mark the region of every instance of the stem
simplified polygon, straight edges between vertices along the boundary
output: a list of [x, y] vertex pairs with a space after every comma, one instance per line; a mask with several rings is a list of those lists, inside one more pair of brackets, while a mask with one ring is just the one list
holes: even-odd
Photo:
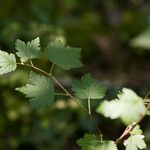
[[53, 79], [56, 84], [57, 82], [57, 84], [66, 94], [66, 95], [70, 97], [78, 103], [83, 110], [84, 108], [84, 112], [85, 110], [87, 113], [87, 111], [83, 105], [73, 96], [67, 91], [55, 77], [50, 74], [49, 74], [43, 70], [34, 66], [27, 64], [16, 63], [19, 65], [27, 66], [33, 69], [42, 73], [46, 76], [47, 76], [51, 79]]
[[97, 123], [92, 116], [93, 115], [89, 115], [90, 118], [98, 133], [100, 139], [102, 142], [102, 134], [97, 124]]
[[30, 58], [30, 62], [31, 66], [34, 66], [32, 60]]
[[55, 65], [56, 64], [52, 64], [51, 68], [50, 69], [50, 74], [52, 74], [53, 69]]
[[51, 77], [57, 84], [57, 86], [58, 84], [60, 88], [71, 98], [76, 101], [76, 104], [77, 102], [79, 106], [83, 109], [85, 110], [83, 111], [86, 111], [87, 113], [87, 111], [83, 105], [73, 96], [67, 91], [55, 77], [51, 75]]
[[90, 98], [88, 96], [88, 110], [90, 116], [91, 114], [91, 109], [90, 102]]
[[144, 98], [145, 99], [147, 99], [150, 94], [150, 89]]
[[89, 114], [88, 112], [85, 108], [80, 102], [79, 104], [79, 101], [73, 96], [60, 84], [55, 77], [51, 75], [51, 78], [64, 90], [68, 96], [72, 98], [72, 99], [76, 101], [76, 103], [78, 103], [81, 108], [86, 112], [88, 113], [88, 115], [92, 122], [97, 131], [98, 134], [101, 140], [102, 134], [96, 122], [92, 116], [90, 112]]
[[[135, 126], [142, 122], [142, 121], [145, 117], [146, 116], [148, 111], [149, 111], [150, 107], [150, 103], [149, 103], [145, 112], [139, 119], [138, 121], [134, 123], [127, 126], [127, 127], [122, 134], [115, 142], [117, 144], [118, 144], [122, 141], [129, 135], [130, 135], [131, 131], [135, 128]], [[150, 91], [149, 91], [144, 98], [145, 99], [147, 99], [148, 95], [149, 97], [150, 92]]]
[[91, 113], [89, 113], [85, 107], [73, 96], [66, 90], [63, 86], [53, 75], [48, 73], [45, 71], [41, 69], [36, 67], [29, 64], [16, 63], [16, 64], [29, 67], [37, 71], [50, 78], [50, 79], [54, 79], [53, 80], [66, 94], [68, 96], [74, 100], [87, 114], [88, 112], [88, 115], [97, 131], [98, 134], [101, 140], [102, 140], [102, 134], [96, 122], [92, 116]]

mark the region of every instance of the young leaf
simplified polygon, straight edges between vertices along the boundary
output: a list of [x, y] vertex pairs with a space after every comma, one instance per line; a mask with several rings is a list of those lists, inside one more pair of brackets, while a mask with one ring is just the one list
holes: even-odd
[[83, 65], [79, 58], [80, 58], [80, 53], [81, 49], [79, 48], [74, 48], [67, 46], [67, 47], [60, 41], [56, 41], [52, 43], [51, 43], [46, 50], [46, 53], [48, 58], [52, 63], [57, 65], [61, 68], [65, 70], [68, 70], [72, 68], [77, 68], [83, 66]]
[[0, 75], [8, 73], [15, 70], [17, 68], [15, 55], [13, 54], [9, 54], [6, 52], [0, 50]]
[[145, 149], [146, 148], [146, 144], [144, 140], [144, 136], [141, 129], [140, 128], [138, 124], [133, 130], [131, 133], [131, 135], [128, 139], [124, 141], [124, 145], [126, 146], [126, 150], [132, 150]]
[[38, 36], [37, 38], [31, 41], [32, 42], [27, 42], [27, 45], [25, 42], [18, 39], [15, 44], [16, 45], [16, 49], [19, 51], [16, 53], [19, 58], [20, 56], [21, 62], [25, 62], [29, 60], [30, 59], [39, 58], [40, 54], [40, 46], [39, 48], [40, 44], [40, 40]]
[[[101, 113], [106, 117], [110, 117], [112, 119], [118, 118], [119, 117], [125, 124], [129, 124], [135, 122], [139, 119], [140, 119], [141, 115], [144, 115], [146, 112], [146, 108], [144, 104], [144, 100], [141, 97], [137, 96], [137, 94], [131, 90], [126, 88], [123, 88], [122, 93], [118, 94], [118, 99], [114, 100], [109, 102], [110, 101], [105, 101], [102, 103], [100, 105], [97, 109], [98, 114], [99, 113]], [[130, 115], [128, 114], [130, 113]], [[130, 109], [130, 112], [129, 111]]]
[[85, 134], [84, 137], [78, 140], [77, 139], [77, 143], [80, 147], [81, 145], [81, 150], [117, 150], [116, 144], [112, 141], [101, 141], [97, 139], [95, 135], [87, 134]]
[[100, 99], [104, 97], [105, 96], [106, 88], [97, 80], [93, 78], [92, 78], [90, 74], [88, 74], [84, 75], [82, 78], [81, 76], [81, 81], [75, 80], [74, 82], [73, 80], [73, 85], [72, 89], [74, 92], [76, 97], [80, 98], [81, 99]]
[[32, 107], [35, 108], [40, 108], [47, 105], [51, 105], [54, 99], [54, 88], [52, 83], [51, 80], [50, 80], [43, 76], [38, 75], [32, 72], [30, 74], [30, 84], [28, 84], [25, 86], [18, 88], [15, 89], [23, 93], [26, 97], [30, 99], [29, 101], [30, 101]]

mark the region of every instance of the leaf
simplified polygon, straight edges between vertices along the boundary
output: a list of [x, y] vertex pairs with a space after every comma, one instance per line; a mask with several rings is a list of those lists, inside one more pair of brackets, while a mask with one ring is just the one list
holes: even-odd
[[54, 99], [54, 88], [52, 82], [52, 81], [47, 78], [43, 76], [38, 75], [32, 72], [30, 74], [30, 84], [28, 84], [25, 86], [18, 88], [15, 89], [23, 93], [26, 97], [30, 99], [29, 101], [30, 101], [32, 107], [35, 108], [39, 108], [43, 107], [47, 105], [51, 105]]
[[119, 117], [120, 116], [122, 112], [122, 108], [120, 103], [118, 99], [110, 101], [106, 101], [106, 100], [97, 108], [97, 112], [101, 113], [106, 117], [110, 117], [111, 119], [115, 119]]
[[81, 76], [81, 81], [75, 80], [74, 82], [73, 80], [73, 85], [72, 89], [74, 92], [76, 97], [80, 98], [81, 99], [100, 99], [104, 97], [105, 96], [106, 88], [97, 80], [93, 78], [92, 78], [90, 74], [88, 74], [84, 75], [82, 78]]
[[[122, 91], [124, 93], [120, 93], [118, 96], [122, 104], [123, 108], [124, 108], [122, 113], [121, 116], [122, 121], [126, 124], [128, 124], [134, 122], [135, 122], [140, 119], [141, 115], [144, 115], [145, 114], [147, 109], [146, 108], [144, 104], [144, 99], [138, 96], [137, 95], [136, 93], [129, 89], [124, 88]], [[127, 110], [130, 110], [130, 114], [129, 116], [129, 111]]]
[[131, 133], [131, 135], [128, 139], [124, 141], [124, 145], [126, 146], [126, 150], [132, 150], [145, 149], [146, 148], [146, 144], [144, 140], [144, 136], [141, 129], [140, 128], [138, 124], [133, 130]]
[[101, 141], [97, 139], [95, 135], [87, 134], [85, 134], [84, 137], [78, 140], [77, 139], [77, 143], [80, 147], [81, 145], [81, 150], [117, 150], [116, 144], [112, 141]]
[[9, 54], [6, 52], [0, 50], [0, 75], [9, 73], [10, 72], [16, 70], [17, 66], [16, 63], [16, 59], [14, 54]]
[[[137, 96], [137, 94], [131, 90], [126, 88], [123, 88], [122, 93], [118, 94], [118, 99], [117, 99], [110, 101], [106, 101], [102, 102], [98, 108], [97, 107], [97, 112], [102, 114], [106, 117], [110, 117], [112, 119], [120, 118], [125, 124], [129, 124], [135, 122], [139, 119], [140, 119], [141, 115], [144, 115], [146, 112], [146, 108], [144, 104], [144, 100], [141, 97]], [[129, 109], [130, 111], [130, 116], [129, 113]]]
[[27, 42], [27, 45], [25, 42], [18, 39], [17, 40], [15, 44], [16, 45], [16, 49], [19, 51], [16, 53], [19, 58], [20, 56], [21, 62], [25, 62], [29, 60], [30, 59], [39, 58], [40, 54], [40, 40], [38, 36], [37, 38], [31, 41], [32, 42]]
[[74, 48], [67, 46], [67, 47], [60, 41], [56, 41], [52, 43], [51, 43], [46, 50], [46, 53], [48, 58], [52, 63], [57, 65], [61, 68], [65, 70], [70, 70], [68, 69], [82, 67], [83, 65], [79, 58], [80, 58], [80, 53], [81, 49], [79, 48]]
[[134, 47], [145, 48], [143, 49], [150, 50], [150, 41], [149, 43], [150, 35], [150, 26], [148, 29], [136, 37], [130, 41], [130, 45]]

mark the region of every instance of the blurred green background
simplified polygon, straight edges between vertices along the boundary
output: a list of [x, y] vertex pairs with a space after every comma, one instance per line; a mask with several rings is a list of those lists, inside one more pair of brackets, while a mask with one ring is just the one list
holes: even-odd
[[[108, 89], [106, 99], [111, 99], [115, 98], [117, 93], [123, 87], [133, 88], [139, 95], [144, 97], [150, 88], [150, 0], [60, 0], [27, 0], [23, 1], [17, 0], [0, 0], [0, 49], [10, 52], [15, 52], [15, 42], [17, 38], [22, 40], [29, 41], [39, 36], [41, 40], [42, 52], [51, 40], [59, 39], [64, 40], [69, 45], [82, 48], [82, 60], [85, 65], [83, 68], [65, 72], [58, 68], [54, 70], [56, 78], [62, 82], [65, 87], [71, 89], [71, 83], [73, 78], [78, 78], [85, 73], [90, 72], [95, 77], [103, 82]], [[55, 97], [54, 107], [41, 110], [34, 110], [30, 108], [28, 101], [25, 97], [13, 89], [26, 83], [28, 79], [29, 70], [21, 67], [11, 74], [0, 77], [0, 150], [80, 150], [76, 144], [76, 140], [84, 135], [84, 133], [96, 133], [95, 129], [87, 116], [73, 101], [61, 96]], [[125, 127], [119, 120], [113, 120], [107, 119], [102, 116], [95, 113], [95, 118], [102, 132], [105, 139], [109, 138], [114, 140], [121, 134]], [[148, 118], [145, 118], [142, 124], [142, 128], [144, 132], [148, 146], [150, 145], [150, 122]], [[35, 60], [34, 63], [47, 71], [49, 70], [51, 65], [44, 56], [39, 60]], [[93, 104], [93, 110], [99, 105], [99, 100]]]

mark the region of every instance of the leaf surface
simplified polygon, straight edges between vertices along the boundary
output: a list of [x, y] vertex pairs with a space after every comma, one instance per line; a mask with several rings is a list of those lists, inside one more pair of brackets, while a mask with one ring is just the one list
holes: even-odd
[[20, 56], [21, 62], [25, 62], [31, 59], [38, 58], [39, 58], [40, 54], [40, 40], [38, 36], [37, 38], [31, 41], [32, 42], [27, 42], [27, 45], [25, 42], [18, 39], [17, 40], [15, 44], [16, 45], [16, 49], [18, 52], [16, 53], [19, 58]]
[[137, 36], [130, 41], [130, 45], [133, 47], [140, 48], [142, 48], [146, 50], [150, 50], [150, 41], [149, 43], [150, 35], [150, 28], [148, 28], [148, 29]]
[[75, 48], [67, 46], [67, 47], [60, 41], [56, 41], [52, 43], [51, 43], [46, 50], [46, 53], [49, 60], [54, 64], [55, 64], [61, 68], [65, 70], [70, 70], [68, 69], [82, 67], [83, 65], [81, 61], [80, 60], [80, 53], [81, 49], [79, 48]]
[[81, 99], [100, 99], [104, 97], [105, 95], [106, 89], [102, 84], [102, 83], [97, 80], [93, 78], [92, 77], [90, 74], [85, 74], [82, 78], [81, 76], [81, 81], [75, 80], [74, 79], [72, 89], [74, 92], [76, 97], [80, 98]]
[[117, 99], [110, 101], [106, 101], [102, 102], [98, 108], [97, 107], [97, 112], [102, 114], [106, 117], [110, 117], [112, 119], [120, 118], [125, 124], [129, 124], [135, 122], [139, 119], [140, 119], [141, 115], [144, 115], [146, 112], [146, 107], [145, 107], [143, 98], [139, 97], [136, 93], [131, 90], [132, 89], [123, 88], [122, 93], [119, 93], [118, 95], [118, 99]]
[[49, 105], [51, 105], [54, 99], [54, 88], [52, 82], [52, 81], [47, 78], [43, 76], [38, 75], [32, 72], [30, 74], [30, 83], [25, 86], [18, 88], [15, 89], [21, 92], [28, 98], [30, 102], [32, 107], [35, 108], [39, 108]]
[[144, 136], [141, 129], [140, 128], [138, 124], [133, 130], [131, 133], [131, 135], [128, 139], [124, 141], [124, 145], [126, 146], [126, 150], [132, 150], [145, 149], [146, 148], [146, 144], [144, 140]]
[[16, 63], [16, 59], [14, 54], [9, 54], [6, 52], [0, 50], [0, 75], [6, 74], [15, 70], [16, 70], [17, 66]]
[[84, 137], [78, 140], [77, 139], [77, 143], [81, 148], [81, 150], [117, 150], [116, 143], [115, 145], [114, 141], [101, 141], [97, 139], [95, 135], [87, 134], [85, 134]]

